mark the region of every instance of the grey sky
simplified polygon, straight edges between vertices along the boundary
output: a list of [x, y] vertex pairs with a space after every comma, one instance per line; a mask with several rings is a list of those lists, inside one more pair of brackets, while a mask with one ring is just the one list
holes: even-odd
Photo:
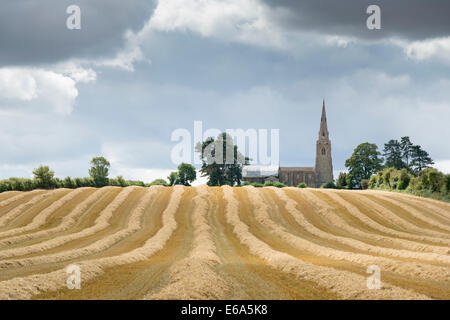
[[[175, 167], [170, 158], [172, 131], [178, 128], [193, 130], [193, 120], [202, 120], [205, 128], [255, 128], [280, 128], [280, 159], [282, 165], [313, 165], [322, 99], [326, 100], [334, 168], [341, 171], [356, 144], [367, 141], [377, 143], [380, 148], [388, 139], [409, 135], [414, 143], [421, 144], [439, 164], [440, 169], [450, 171], [450, 147], [443, 137], [449, 136], [450, 87], [450, 34], [448, 20], [441, 19], [448, 10], [446, 2], [409, 1], [404, 11], [399, 0], [395, 8], [381, 0], [382, 17], [382, 32], [372, 31], [367, 42], [365, 5], [347, 1], [284, 1], [254, 0], [206, 1], [200, 5], [194, 0], [149, 2], [136, 0], [131, 2], [109, 1], [79, 1], [82, 12], [82, 30], [74, 31], [65, 30], [65, 2], [44, 1], [41, 10], [31, 1], [18, 1], [13, 4], [0, 3], [0, 178], [31, 175], [31, 169], [42, 163], [51, 165], [59, 176], [86, 176], [91, 156], [103, 154], [113, 161], [113, 174], [146, 180], [163, 176]], [[413, 24], [410, 18], [420, 11]]]
[[[273, 8], [282, 8], [287, 9], [282, 21], [278, 21], [289, 28], [295, 29], [354, 36], [364, 39], [374, 39], [394, 36], [414, 40], [436, 37], [448, 36], [450, 29], [450, 21], [448, 17], [450, 10], [450, 2], [446, 0], [344, 0], [337, 1], [331, 0], [300, 1], [296, 0], [262, 0]], [[365, 28], [361, 28], [367, 18], [366, 10], [369, 5], [377, 5], [381, 8], [382, 18], [382, 29], [378, 32], [372, 32]]]
[[[123, 46], [124, 40], [124, 34], [126, 30], [137, 30], [141, 28], [152, 12], [154, 5], [153, 1], [143, 0], [130, 0], [126, 1], [114, 0], [98, 0], [94, 1], [82, 0], [75, 1], [63, 0], [43, 0], [39, 1], [25, 0], [17, 1], [3, 1], [0, 7], [0, 39], [2, 48], [0, 52], [0, 66], [45, 63], [52, 63], [75, 57], [80, 58], [95, 58], [99, 56], [111, 56]], [[71, 4], [77, 4], [82, 10], [82, 29], [76, 32], [72, 32], [65, 27], [67, 18], [66, 9]]]

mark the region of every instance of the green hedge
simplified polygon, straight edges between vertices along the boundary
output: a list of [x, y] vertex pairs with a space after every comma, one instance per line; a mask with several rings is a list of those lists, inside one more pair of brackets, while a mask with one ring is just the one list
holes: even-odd
[[320, 187], [320, 188], [335, 189], [337, 188], [335, 184], [333, 183], [335, 182], [329, 182], [322, 184]]
[[418, 176], [414, 176], [412, 173], [405, 169], [398, 170], [394, 168], [386, 168], [371, 177], [369, 181], [369, 189], [377, 189], [404, 192], [419, 196], [428, 197], [450, 202], [450, 174], [445, 174], [433, 168], [428, 168], [419, 172]]
[[[0, 192], [13, 191], [30, 191], [36, 189], [40, 189], [39, 183], [35, 179], [17, 178], [13, 177], [8, 179], [0, 180]], [[93, 178], [88, 177], [84, 178], [75, 178], [67, 177], [63, 179], [53, 178], [51, 185], [48, 189], [65, 188], [73, 189], [77, 188], [86, 187], [97, 187]], [[138, 186], [165, 185], [162, 178], [158, 180], [146, 185], [143, 181], [125, 180], [120, 176], [116, 178], [112, 178], [108, 179], [108, 186], [118, 186], [122, 187], [133, 186]]]

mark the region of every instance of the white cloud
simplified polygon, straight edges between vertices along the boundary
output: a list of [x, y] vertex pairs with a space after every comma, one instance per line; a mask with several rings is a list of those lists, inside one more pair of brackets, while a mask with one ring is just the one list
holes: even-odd
[[[5, 99], [10, 102], [16, 100], [22, 101], [22, 105], [27, 105], [27, 103], [34, 103], [41, 106], [48, 107], [54, 112], [66, 115], [72, 113], [75, 100], [78, 95], [78, 91], [76, 87], [76, 82], [86, 82], [95, 81], [96, 77], [96, 73], [91, 69], [85, 69], [78, 65], [69, 63], [63, 66], [55, 66], [53, 71], [52, 69], [17, 67], [12, 67], [0, 68], [0, 102]], [[3, 102], [0, 106], [11, 104]]]
[[84, 68], [79, 65], [73, 63], [69, 63], [67, 67], [63, 69], [63, 74], [65, 74], [71, 78], [76, 82], [87, 83], [91, 82], [95, 82], [97, 78], [97, 74], [96, 73], [93, 69], [89, 68]]
[[[140, 47], [141, 40], [140, 40], [138, 35], [135, 34], [130, 31], [128, 31], [125, 36], [126, 40], [125, 48], [118, 52], [114, 58], [100, 59], [91, 62], [97, 66], [103, 66], [115, 68], [120, 68], [129, 71], [134, 71], [134, 63], [137, 61], [142, 61], [146, 60], [144, 56]], [[149, 58], [146, 62], [150, 63]]]
[[431, 59], [435, 58], [446, 63], [450, 63], [450, 37], [443, 37], [439, 38], [436, 38], [418, 41], [409, 42], [402, 40], [393, 40], [392, 42], [402, 48], [407, 56], [412, 59], [420, 61]]
[[37, 98], [37, 86], [35, 78], [30, 74], [25, 72], [21, 69], [7, 68], [0, 68], [0, 98], [13, 99], [17, 99], [27, 101]]
[[131, 47], [120, 52], [114, 58], [101, 60], [94, 62], [94, 64], [98, 66], [103, 66], [115, 68], [120, 68], [129, 71], [134, 71], [134, 62], [144, 60], [144, 57], [140, 48], [141, 47], [135, 46], [137, 47]]
[[324, 37], [325, 41], [325, 43], [331, 46], [335, 46], [345, 48], [349, 46], [351, 44], [357, 41], [356, 40], [356, 39], [349, 37], [333, 35], [328, 35]]
[[75, 100], [78, 95], [78, 91], [75, 85], [77, 83], [72, 78], [50, 71], [38, 70], [34, 72], [34, 76], [38, 84], [38, 93], [41, 98], [48, 101], [52, 106], [55, 112], [63, 114], [70, 114], [73, 110], [73, 105]]
[[273, 11], [257, 0], [230, 0], [226, 1], [208, 0], [167, 0], [165, 1], [159, 1], [157, 7], [146, 28], [161, 31], [193, 31], [205, 37], [215, 37], [226, 40], [263, 45], [278, 46], [282, 45], [283, 40], [277, 27], [270, 23], [270, 16]]

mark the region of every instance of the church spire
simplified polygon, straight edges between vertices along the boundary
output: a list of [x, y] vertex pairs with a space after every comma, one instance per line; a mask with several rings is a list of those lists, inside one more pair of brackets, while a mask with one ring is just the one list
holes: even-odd
[[331, 142], [329, 139], [329, 135], [327, 126], [327, 122], [325, 105], [325, 101], [323, 101], [321, 120], [319, 134], [319, 138], [316, 143], [316, 164], [315, 162], [316, 186], [319, 187], [325, 183], [333, 181], [333, 172], [331, 150]]
[[325, 100], [323, 100], [322, 112], [321, 119], [319, 135], [319, 139], [329, 139], [328, 133], [327, 122], [325, 104]]

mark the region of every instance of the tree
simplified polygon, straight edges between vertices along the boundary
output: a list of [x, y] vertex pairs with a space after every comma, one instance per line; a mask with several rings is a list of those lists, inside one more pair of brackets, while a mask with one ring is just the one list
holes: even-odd
[[361, 182], [361, 189], [365, 190], [369, 188], [369, 180], [367, 179], [362, 179]]
[[91, 167], [89, 170], [89, 174], [91, 178], [93, 178], [94, 182], [97, 187], [102, 187], [108, 185], [108, 179], [110, 164], [106, 158], [102, 157], [95, 157], [90, 161]]
[[54, 180], [54, 187], [57, 188], [62, 188], [63, 186], [63, 181], [57, 177], [55, 177]]
[[386, 167], [393, 167], [397, 169], [401, 169], [405, 167], [405, 163], [403, 161], [403, 153], [402, 149], [401, 144], [398, 140], [395, 140], [391, 139], [388, 143], [384, 144], [383, 155], [384, 156], [386, 161], [385, 164]]
[[163, 179], [156, 179], [152, 181], [149, 185], [149, 186], [156, 185], [161, 185], [165, 186], [168, 185], [167, 181]]
[[63, 180], [63, 184], [64, 188], [75, 188], [76, 186], [74, 182], [71, 178], [71, 177], [67, 176], [69, 177], [67, 177]]
[[444, 182], [444, 177], [443, 173], [433, 168], [430, 168], [426, 170], [428, 178], [429, 185], [429, 189], [433, 192], [439, 192], [441, 189]]
[[448, 174], [444, 176], [444, 180], [445, 192], [448, 194], [450, 194], [450, 174]]
[[176, 184], [178, 179], [178, 173], [176, 172], [171, 172], [167, 178], [169, 181], [169, 185], [172, 186]]
[[124, 180], [123, 176], [117, 176], [116, 180], [117, 180], [118, 185], [121, 187], [127, 187], [129, 185], [125, 179]]
[[397, 187], [398, 190], [404, 190], [408, 187], [411, 180], [410, 174], [408, 172], [405, 168], [400, 171], [399, 180]]
[[178, 167], [177, 180], [177, 184], [181, 184], [185, 186], [190, 186], [190, 183], [194, 181], [196, 178], [196, 172], [195, 167], [190, 164], [186, 163], [181, 163]]
[[54, 188], [55, 184], [54, 177], [54, 171], [50, 170], [49, 166], [45, 166], [41, 165], [33, 171], [34, 179], [36, 183], [37, 188], [47, 189]]
[[118, 179], [110, 178], [108, 180], [108, 185], [111, 186], [120, 186], [119, 182], [116, 180]]
[[365, 179], [369, 179], [371, 175], [375, 173], [382, 168], [383, 159], [379, 157], [381, 153], [376, 149], [378, 149], [377, 145], [366, 142], [359, 145], [355, 148], [353, 153], [351, 157], [345, 161], [345, 165], [348, 169], [349, 181], [349, 187], [351, 188], [355, 187], [360, 188], [361, 186], [361, 180]]
[[368, 187], [371, 189], [373, 189], [377, 187], [378, 183], [379, 176], [377, 175], [372, 175], [370, 179], [369, 178]]
[[418, 145], [415, 145], [411, 147], [411, 166], [416, 175], [421, 171], [424, 169], [428, 168], [433, 164], [434, 164], [433, 160], [430, 158], [429, 154]]
[[84, 187], [83, 186], [83, 179], [78, 177], [74, 178], [74, 183], [76, 188]]
[[86, 178], [82, 178], [82, 187], [95, 187], [96, 185], [95, 180], [91, 177], [84, 177]]
[[402, 159], [405, 159], [406, 167], [408, 169], [410, 169], [410, 160], [412, 152], [412, 147], [413, 145], [411, 141], [410, 140], [409, 136], [404, 136], [406, 137], [401, 137], [400, 146], [402, 154]]
[[203, 176], [208, 176], [208, 180], [207, 184], [210, 186], [233, 185], [241, 185], [242, 175], [242, 169], [244, 165], [248, 165], [250, 159], [239, 152], [237, 145], [235, 145], [232, 137], [226, 133], [220, 133], [216, 139], [209, 137], [205, 142], [196, 144], [196, 151], [201, 153], [202, 167], [200, 171]]
[[334, 182], [330, 181], [332, 182], [323, 183], [320, 187], [320, 188], [331, 189], [336, 189], [336, 184], [335, 186]]
[[347, 173], [345, 172], [340, 172], [337, 179], [336, 184], [337, 187], [340, 188], [346, 188], [348, 185], [348, 178], [349, 178]]

